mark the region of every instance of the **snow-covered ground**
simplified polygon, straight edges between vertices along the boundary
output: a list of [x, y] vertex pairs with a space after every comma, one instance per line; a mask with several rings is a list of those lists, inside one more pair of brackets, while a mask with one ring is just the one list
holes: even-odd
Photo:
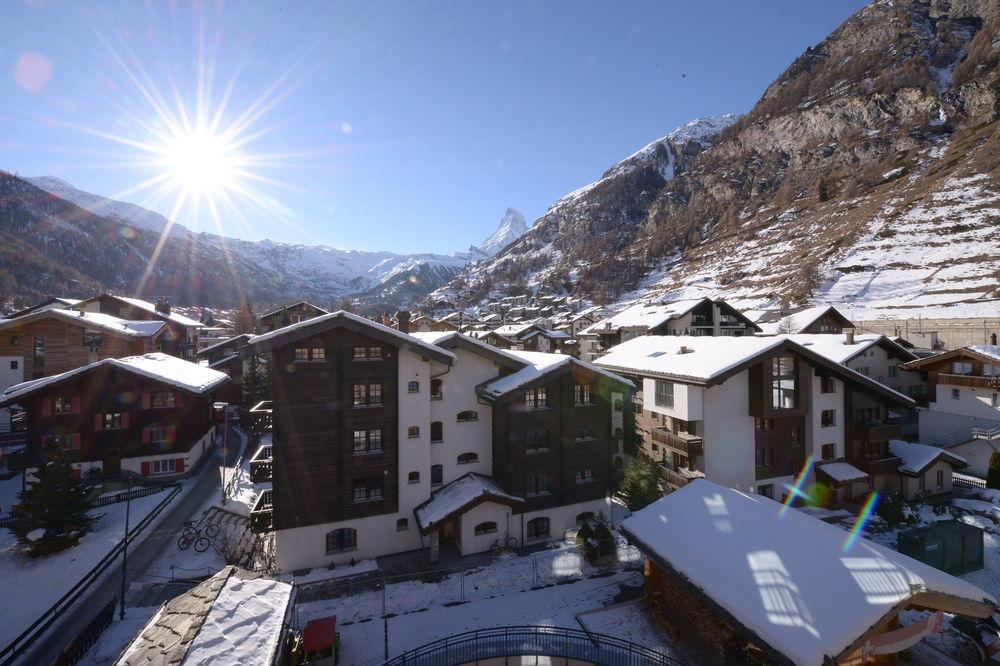
[[104, 631], [98, 640], [78, 663], [78, 666], [106, 666], [114, 662], [125, 648], [135, 637], [139, 631], [157, 611], [158, 607], [127, 607], [124, 620], [119, 620], [117, 612], [112, 622]]
[[671, 657], [678, 657], [677, 651], [662, 628], [657, 625], [646, 609], [643, 598], [621, 604], [617, 604], [607, 608], [584, 613], [579, 616], [579, 622], [590, 632], [611, 636], [652, 649]]
[[[3, 602], [0, 606], [0, 646], [5, 646], [19, 635], [60, 598], [120, 542], [124, 534], [126, 503], [121, 502], [94, 509], [91, 514], [100, 518], [93, 524], [93, 531], [83, 537], [77, 546], [49, 556], [35, 559], [24, 555], [13, 534], [6, 530], [0, 531], [0, 580], [4, 581]], [[132, 501], [130, 521], [132, 529], [167, 497], [169, 490]], [[148, 526], [143, 534], [150, 532]]]

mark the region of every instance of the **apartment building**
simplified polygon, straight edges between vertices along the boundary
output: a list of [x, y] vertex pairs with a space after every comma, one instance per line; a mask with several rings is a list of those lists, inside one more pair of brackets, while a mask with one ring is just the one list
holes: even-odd
[[81, 301], [74, 305], [74, 309], [107, 314], [126, 320], [159, 321], [165, 324], [165, 331], [160, 335], [158, 351], [190, 360], [194, 358], [203, 324], [174, 311], [167, 299], [160, 299], [155, 303], [136, 298], [126, 297], [105, 293]]
[[869, 489], [898, 489], [900, 458], [889, 451], [889, 440], [899, 439], [903, 431], [894, 410], [912, 408], [916, 403], [910, 398], [787, 337], [694, 337], [646, 336], [623, 343], [595, 362], [598, 367], [632, 378], [637, 388], [637, 412], [649, 413], [652, 426], [648, 433], [636, 432], [641, 452], [661, 462], [666, 483], [679, 488], [695, 477], [706, 477], [720, 484], [781, 499], [808, 459], [816, 462], [808, 474], [810, 482], [818, 478], [829, 485], [838, 499], [848, 501], [867, 493]]
[[275, 532], [279, 565], [285, 571], [426, 548], [434, 562], [444, 548], [466, 554], [487, 550], [494, 541], [512, 537], [522, 544], [558, 538], [579, 519], [601, 511], [614, 482], [614, 455], [623, 450], [631, 425], [625, 410], [631, 405], [630, 384], [613, 374], [564, 355], [504, 351], [456, 332], [406, 333], [409, 317], [397, 315], [402, 332], [345, 312], [336, 312], [253, 338], [242, 353], [267, 354], [272, 372], [273, 414], [273, 490], [254, 507], [255, 523], [265, 516]]

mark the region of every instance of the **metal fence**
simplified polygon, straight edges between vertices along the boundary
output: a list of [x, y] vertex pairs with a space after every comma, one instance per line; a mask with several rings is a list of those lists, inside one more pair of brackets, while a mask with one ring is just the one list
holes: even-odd
[[561, 658], [611, 666], [675, 665], [679, 662], [656, 651], [610, 636], [573, 629], [539, 626], [512, 626], [472, 631], [441, 639], [401, 654], [386, 662], [384, 666], [449, 666], [453, 664], [472, 663], [489, 659], [523, 656], [541, 656]]
[[[144, 497], [159, 493], [172, 486], [148, 486], [134, 489], [130, 491], [124, 491], [91, 500], [89, 504], [90, 509], [101, 507], [130, 500]], [[8, 515], [0, 519], [0, 528], [7, 528], [17, 523], [18, 517], [13, 515]]]
[[79, 662], [96, 642], [107, 627], [112, 623], [118, 599], [113, 597], [91, 620], [84, 628], [60, 654], [53, 662], [53, 666], [72, 666]]

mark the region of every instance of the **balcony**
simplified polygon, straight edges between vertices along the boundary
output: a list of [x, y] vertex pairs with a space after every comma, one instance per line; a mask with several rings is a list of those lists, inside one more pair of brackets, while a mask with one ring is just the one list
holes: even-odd
[[682, 487], [694, 478], [703, 478], [705, 474], [699, 471], [685, 468], [672, 469], [665, 461], [660, 463], [661, 476], [669, 484], [678, 488]]
[[1000, 390], [1000, 377], [966, 375], [946, 374], [942, 373], [937, 375], [938, 383], [947, 385], [954, 386]]
[[689, 457], [695, 457], [703, 453], [703, 441], [702, 437], [682, 432], [675, 434], [665, 428], [660, 427], [652, 429], [652, 438], [654, 442], [661, 444], [677, 451]]
[[272, 416], [273, 410], [272, 406], [273, 402], [269, 400], [265, 400], [258, 403], [249, 410], [249, 422], [251, 435], [258, 438], [265, 433], [272, 431], [273, 423]]
[[878, 459], [867, 459], [853, 464], [860, 469], [873, 477], [883, 475], [892, 474], [896, 474], [901, 463], [901, 458], [897, 457], [887, 457]]
[[868, 425], [861, 424], [855, 426], [854, 430], [863, 442], [884, 442], [893, 439], [902, 439], [902, 424], [887, 424], [879, 423]]
[[273, 467], [272, 454], [272, 445], [266, 444], [260, 446], [250, 460], [250, 480], [254, 483], [264, 482], [272, 480]]
[[258, 497], [250, 514], [250, 526], [252, 531], [257, 534], [269, 532], [273, 530], [273, 521], [272, 490], [265, 490]]

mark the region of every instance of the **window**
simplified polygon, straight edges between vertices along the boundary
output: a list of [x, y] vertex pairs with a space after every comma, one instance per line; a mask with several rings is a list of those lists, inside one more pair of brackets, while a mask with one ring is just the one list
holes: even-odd
[[17, 370], [19, 367], [19, 361], [15, 360], [11, 360], [10, 363], [10, 369], [13, 370]]
[[161, 443], [169, 441], [167, 428], [163, 426], [153, 426], [149, 428], [150, 441], [153, 443]]
[[441, 379], [432, 379], [430, 384], [431, 396], [431, 400], [441, 400], [443, 397], [442, 388], [443, 384]]
[[159, 391], [153, 393], [151, 397], [151, 406], [154, 408], [174, 408], [176, 405], [176, 396], [174, 392], [170, 391]]
[[835, 443], [829, 443], [827, 444], [823, 444], [821, 448], [821, 460], [831, 460], [835, 458]]
[[104, 415], [104, 421], [103, 430], [118, 430], [123, 429], [123, 421], [121, 413], [108, 413]]
[[795, 445], [800, 444], [800, 427], [792, 427], [790, 431], [789, 440], [790, 438], [790, 444]]
[[431, 465], [431, 485], [441, 485], [443, 482], [443, 465], [439, 464]]
[[672, 408], [674, 407], [674, 383], [664, 380], [657, 379], [655, 382], [655, 392], [654, 401], [657, 406]]
[[982, 375], [987, 377], [996, 376], [1000, 376], [1000, 364], [984, 363], [983, 368]]
[[457, 421], [461, 422], [478, 421], [478, 412], [471, 410], [463, 411], [457, 414]]
[[353, 360], [379, 360], [383, 358], [382, 347], [378, 346], [367, 347], [361, 346], [357, 346], [353, 348]]
[[151, 464], [151, 474], [161, 474], [176, 473], [176, 459], [169, 459], [167, 460], [154, 460]]
[[589, 384], [576, 384], [574, 387], [574, 401], [576, 405], [588, 405], [592, 404], [591, 388]]
[[774, 459], [774, 449], [769, 447], [764, 447], [756, 449], [757, 465], [759, 467], [769, 467], [773, 465]]
[[73, 403], [72, 398], [60, 397], [54, 398], [54, 414], [69, 414], [73, 412]]
[[831, 410], [821, 410], [821, 427], [832, 427], [836, 425], [836, 414], [835, 410], [829, 409]]
[[758, 487], [758, 494], [765, 497], [773, 499], [773, 484], [765, 484]]
[[353, 384], [353, 404], [355, 407], [364, 406], [380, 406], [382, 403], [382, 384]]
[[443, 425], [441, 421], [436, 421], [431, 423], [430, 438], [432, 442], [439, 442], [443, 441]]
[[309, 349], [304, 347], [300, 348], [295, 348], [294, 353], [294, 360], [297, 362], [303, 362], [309, 360]]
[[755, 430], [761, 432], [768, 432], [773, 431], [773, 419], [769, 418], [755, 418]]
[[547, 472], [539, 472], [528, 475], [527, 484], [527, 495], [536, 495], [549, 494], [551, 491], [551, 474]]
[[526, 402], [526, 406], [529, 408], [542, 408], [547, 407], [547, 399], [545, 387], [540, 387], [528, 390], [525, 394]]
[[381, 479], [363, 479], [354, 481], [353, 494], [353, 498], [354, 502], [378, 501], [382, 499], [382, 483]]
[[397, 531], [404, 531], [408, 530], [408, 518], [400, 518], [402, 519], [397, 519], [396, 523], [396, 527]]
[[944, 470], [936, 470], [936, 489], [940, 490], [944, 488]]
[[580, 442], [581, 441], [586, 441], [594, 439], [594, 434], [592, 429], [581, 428], [576, 430], [574, 437], [574, 441]]
[[954, 388], [950, 390], [950, 395], [951, 399], [957, 400], [960, 399], [960, 389], [959, 389]]
[[794, 409], [797, 405], [797, 383], [796, 360], [788, 355], [771, 358], [772, 382], [772, 406], [776, 409]]
[[473, 452], [468, 452], [457, 455], [456, 464], [467, 464], [474, 463], [478, 462], [478, 454]]
[[537, 517], [527, 522], [527, 539], [538, 539], [548, 537], [550, 528], [549, 523], [549, 519], [545, 517]]
[[535, 429], [524, 431], [525, 451], [532, 451], [547, 450], [549, 447], [549, 433], [547, 429]]
[[407, 385], [407, 389], [408, 393], [418, 393], [420, 385], [418, 381], [410, 381]]
[[375, 347], [368, 347], [368, 358], [377, 360], [382, 358], [382, 349], [379, 345]]
[[325, 360], [325, 347], [313, 347], [311, 350], [311, 361], [321, 361]]
[[408, 483], [413, 484], [420, 482], [420, 475], [418, 471], [413, 471], [408, 474]]
[[888, 365], [888, 377], [894, 378], [899, 376], [899, 369], [897, 365]]
[[367, 347], [354, 347], [353, 352], [353, 358], [357, 360], [367, 359]]
[[474, 528], [474, 536], [480, 536], [497, 532], [497, 523], [492, 521], [488, 521], [476, 525]]
[[825, 376], [821, 378], [821, 393], [826, 394], [836, 393], [836, 384], [835, 379], [831, 376]]
[[[614, 412], [623, 412], [623, 401], [620, 399], [615, 399], [613, 406]], [[641, 410], [640, 411], [641, 414]]]
[[357, 539], [356, 530], [352, 528], [341, 528], [327, 533], [326, 536], [326, 550], [327, 554], [349, 551], [357, 549]]
[[382, 450], [382, 429], [355, 429], [353, 432], [353, 449], [355, 454], [361, 454], [379, 452]]
[[579, 470], [575, 472], [575, 483], [580, 484], [592, 482], [593, 480], [592, 468], [584, 468], [586, 469]]
[[408, 438], [419, 438], [420, 434], [420, 430], [419, 426], [412, 426], [408, 428]]
[[952, 365], [952, 374], [961, 375], [972, 375], [972, 362], [966, 361], [955, 361]]

